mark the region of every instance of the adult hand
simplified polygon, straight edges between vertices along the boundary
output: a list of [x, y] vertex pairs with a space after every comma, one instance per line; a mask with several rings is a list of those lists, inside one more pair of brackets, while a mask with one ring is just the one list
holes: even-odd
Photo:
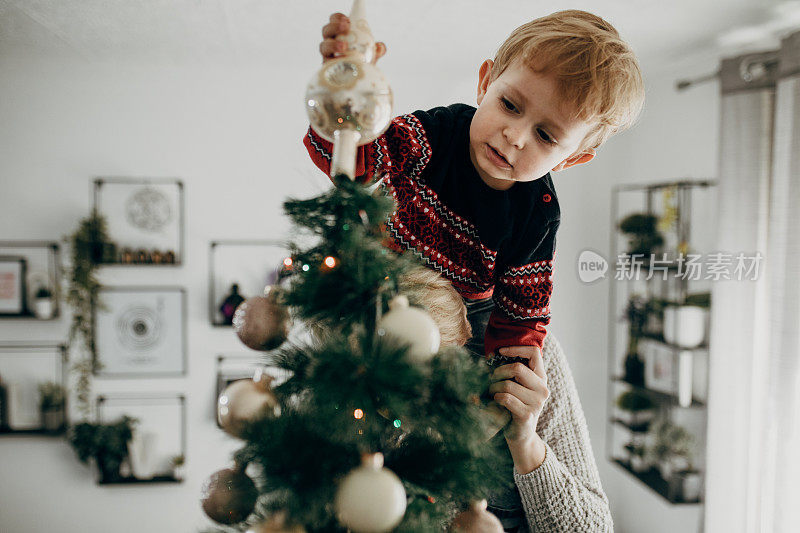
[[503, 365], [495, 369], [491, 376], [492, 383], [489, 390], [496, 402], [506, 408], [511, 414], [511, 421], [505, 430], [505, 437], [509, 445], [518, 444], [528, 444], [537, 439], [536, 430], [539, 417], [550, 393], [547, 387], [547, 380], [540, 348], [533, 346], [517, 346], [498, 349], [501, 356], [528, 358], [528, 366], [521, 362]]
[[[350, 21], [348, 17], [341, 13], [335, 13], [330, 16], [329, 23], [323, 26], [322, 31], [323, 40], [319, 46], [320, 52], [323, 57], [323, 62], [343, 56], [346, 52], [348, 47], [347, 43], [336, 38], [345, 35], [350, 32]], [[377, 42], [374, 63], [386, 53], [386, 45], [382, 42]]]

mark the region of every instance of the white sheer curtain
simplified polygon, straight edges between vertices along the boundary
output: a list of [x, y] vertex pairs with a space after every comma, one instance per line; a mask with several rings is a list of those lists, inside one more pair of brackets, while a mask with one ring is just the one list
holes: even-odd
[[780, 50], [724, 59], [721, 68], [721, 135], [719, 175], [719, 250], [733, 255], [762, 256], [757, 279], [752, 281], [735, 279], [715, 283], [712, 292], [705, 530], [710, 533], [800, 532], [800, 371], [800, 173], [800, 31], [784, 39]]

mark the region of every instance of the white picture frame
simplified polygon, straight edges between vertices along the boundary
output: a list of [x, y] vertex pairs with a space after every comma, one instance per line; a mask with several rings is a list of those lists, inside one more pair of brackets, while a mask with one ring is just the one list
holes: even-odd
[[26, 300], [26, 273], [27, 261], [25, 257], [8, 255], [2, 255], [0, 258], [0, 316], [20, 316], [25, 315], [27, 311]]
[[125, 249], [131, 250], [134, 254], [139, 250], [143, 250], [150, 254], [157, 250], [164, 259], [169, 251], [174, 254], [174, 261], [161, 260], [149, 263], [136, 260], [130, 264], [139, 264], [181, 265], [184, 253], [184, 214], [183, 183], [176, 179], [140, 178], [96, 178], [94, 182], [94, 206], [100, 214], [105, 216], [110, 240], [116, 244], [118, 255]]
[[94, 373], [101, 377], [163, 377], [186, 375], [186, 290], [181, 287], [103, 287], [98, 295], [102, 308], [95, 308], [95, 339], [97, 354], [101, 367]]

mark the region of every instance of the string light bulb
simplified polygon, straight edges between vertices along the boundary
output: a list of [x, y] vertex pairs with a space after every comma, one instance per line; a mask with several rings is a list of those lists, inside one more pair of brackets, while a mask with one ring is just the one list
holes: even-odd
[[336, 259], [332, 256], [329, 256], [325, 257], [324, 262], [325, 266], [331, 269], [335, 267], [337, 263]]
[[363, 418], [364, 417], [364, 413], [363, 410], [359, 409], [355, 409], [353, 415], [355, 419], [359, 420]]

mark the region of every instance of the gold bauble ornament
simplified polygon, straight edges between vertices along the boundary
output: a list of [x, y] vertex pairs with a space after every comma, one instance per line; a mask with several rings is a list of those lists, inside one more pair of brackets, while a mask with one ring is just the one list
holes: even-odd
[[244, 472], [244, 468], [238, 466], [232, 469], [224, 469], [215, 473], [207, 480], [202, 489], [202, 507], [207, 516], [220, 524], [231, 525], [245, 520], [253, 511], [258, 496], [258, 492], [252, 480]]
[[406, 494], [401, 481], [396, 474], [383, 467], [383, 455], [379, 453], [362, 455], [362, 465], [356, 468], [345, 477], [337, 490], [335, 501], [336, 515], [340, 523], [355, 533], [379, 533], [389, 531], [398, 525], [404, 516], [406, 505]]
[[238, 307], [234, 314], [233, 321], [234, 330], [242, 342], [251, 349], [262, 351], [267, 351], [278, 347], [285, 341], [288, 335], [289, 312], [280, 302], [280, 289], [274, 286], [265, 290], [265, 296], [249, 298]]
[[247, 424], [262, 416], [277, 416], [281, 413], [279, 403], [270, 386], [273, 377], [267, 374], [261, 369], [257, 369], [254, 378], [238, 380], [232, 383], [220, 394], [217, 404], [217, 414], [220, 425], [228, 434], [241, 438], [242, 433]]
[[438, 352], [440, 345], [440, 333], [435, 321], [427, 312], [420, 308], [411, 307], [406, 296], [398, 295], [392, 299], [389, 305], [390, 309], [386, 314], [382, 316], [377, 325], [377, 334], [382, 335], [388, 335], [410, 345], [408, 356], [411, 361], [417, 363], [423, 363], [428, 361]]
[[503, 533], [504, 529], [499, 519], [494, 515], [487, 511], [487, 501], [485, 500], [473, 501], [468, 509], [458, 514], [454, 520], [452, 526], [452, 531], [463, 533]]

